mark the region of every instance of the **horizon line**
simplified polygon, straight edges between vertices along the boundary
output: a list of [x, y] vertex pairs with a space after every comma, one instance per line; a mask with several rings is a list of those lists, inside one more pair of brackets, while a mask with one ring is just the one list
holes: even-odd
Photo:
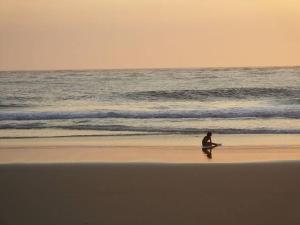
[[260, 69], [267, 68], [296, 68], [300, 67], [300, 63], [299, 65], [295, 65], [267, 66], [205, 66], [201, 67], [203, 66], [179, 67], [134, 67], [114, 68], [91, 68], [77, 69], [79, 68], [72, 69], [68, 68], [62, 69], [16, 69], [0, 70], [0, 72], [37, 72], [42, 71], [40, 72], [49, 71], [98, 71], [104, 70], [102, 71], [109, 70], [159, 70], [180, 69], [232, 69], [249, 68], [253, 69], [258, 68], [262, 68]]

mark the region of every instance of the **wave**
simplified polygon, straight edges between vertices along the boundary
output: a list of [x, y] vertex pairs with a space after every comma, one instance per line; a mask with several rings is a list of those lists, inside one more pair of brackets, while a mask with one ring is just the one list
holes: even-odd
[[288, 108], [270, 107], [266, 107], [264, 108], [239, 108], [216, 110], [180, 110], [158, 111], [97, 111], [75, 112], [8, 112], [0, 113], [0, 121], [9, 120], [53, 120], [76, 119], [116, 118], [131, 119], [185, 119], [192, 118], [196, 119], [215, 118], [281, 118], [300, 119], [300, 109], [293, 107]]
[[300, 129], [267, 129], [263, 128], [247, 129], [222, 128], [216, 128], [212, 129], [208, 128], [186, 128], [154, 127], [139, 127], [135, 126], [115, 125], [49, 125], [41, 123], [31, 123], [29, 124], [12, 124], [0, 125], [0, 129], [59, 129], [70, 130], [93, 131], [109, 131], [116, 132], [114, 135], [118, 132], [135, 132], [138, 136], [138, 131], [142, 134], [195, 134], [204, 133], [208, 131], [208, 130], [219, 134], [300, 134]]
[[10, 103], [4, 104], [6, 103], [0, 103], [0, 108], [6, 108], [4, 109], [9, 108], [19, 108], [32, 107], [32, 105], [26, 104], [20, 104]]
[[198, 90], [181, 90], [159, 91], [153, 91], [131, 92], [125, 93], [125, 97], [130, 99], [137, 100], [203, 100], [217, 98], [227, 98], [225, 99], [232, 98], [236, 99], [255, 98], [272, 98], [276, 97], [276, 99], [281, 98], [293, 98], [300, 99], [300, 89], [286, 88], [227, 88], [225, 89]]

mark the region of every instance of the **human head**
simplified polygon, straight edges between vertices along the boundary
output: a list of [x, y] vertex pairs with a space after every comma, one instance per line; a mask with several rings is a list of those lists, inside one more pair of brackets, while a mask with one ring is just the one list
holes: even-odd
[[212, 132], [208, 131], [210, 132], [207, 132], [207, 136], [211, 137], [212, 136]]

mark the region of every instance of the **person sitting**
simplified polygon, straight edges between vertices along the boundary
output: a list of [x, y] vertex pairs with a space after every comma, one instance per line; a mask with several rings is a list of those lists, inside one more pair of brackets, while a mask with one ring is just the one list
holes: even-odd
[[203, 138], [202, 143], [202, 150], [207, 156], [207, 157], [211, 159], [212, 157], [212, 149], [216, 147], [221, 145], [222, 144], [213, 143], [211, 139], [212, 133], [213, 132], [207, 132], [207, 135]]

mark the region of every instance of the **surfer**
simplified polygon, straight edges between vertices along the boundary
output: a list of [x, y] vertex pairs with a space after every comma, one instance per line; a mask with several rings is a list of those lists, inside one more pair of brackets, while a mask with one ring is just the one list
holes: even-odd
[[221, 145], [222, 144], [213, 143], [211, 139], [212, 133], [213, 132], [207, 132], [207, 135], [203, 138], [202, 143], [202, 150], [207, 156], [207, 157], [211, 159], [212, 157], [212, 149], [216, 147]]

